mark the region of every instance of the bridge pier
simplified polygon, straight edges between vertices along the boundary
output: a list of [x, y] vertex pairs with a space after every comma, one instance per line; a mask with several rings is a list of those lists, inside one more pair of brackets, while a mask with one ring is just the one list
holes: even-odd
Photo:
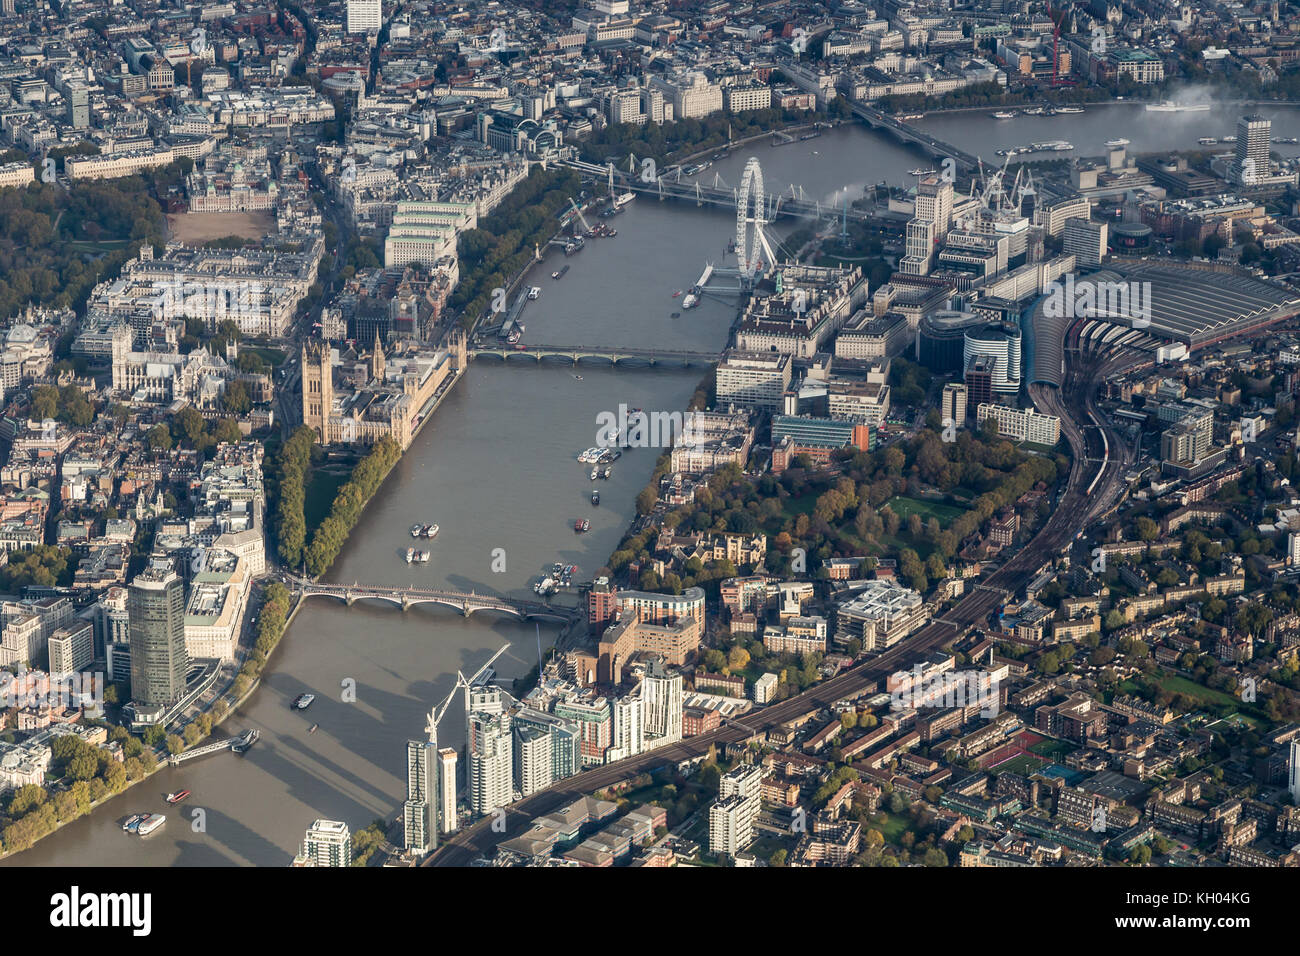
[[464, 617], [469, 618], [472, 612], [468, 602], [463, 602], [461, 607], [461, 611]]
[[404, 592], [401, 599], [401, 608], [404, 613], [412, 606], [410, 599]]
[[351, 607], [356, 600], [351, 591], [347, 591], [345, 595], [346, 606]]

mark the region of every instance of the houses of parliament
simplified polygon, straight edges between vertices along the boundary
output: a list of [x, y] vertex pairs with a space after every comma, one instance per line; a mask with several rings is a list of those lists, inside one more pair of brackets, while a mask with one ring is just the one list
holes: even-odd
[[303, 422], [315, 431], [321, 444], [372, 444], [387, 435], [406, 450], [434, 403], [467, 368], [468, 355], [466, 334], [459, 329], [449, 333], [445, 349], [424, 349], [413, 343], [396, 342], [386, 353], [377, 333], [369, 352], [335, 348], [327, 341], [313, 339], [305, 343], [301, 352]]

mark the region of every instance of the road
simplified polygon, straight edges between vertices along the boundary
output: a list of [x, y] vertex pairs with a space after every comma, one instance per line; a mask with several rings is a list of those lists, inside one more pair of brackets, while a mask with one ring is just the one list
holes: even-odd
[[[1111, 432], [1110, 448], [1117, 458], [1100, 463], [1089, 460], [1086, 428], [1111, 429], [1096, 407], [1096, 387], [1107, 376], [1150, 360], [1130, 353], [1086, 356], [1070, 371], [1060, 393], [1040, 396], [1063, 420], [1062, 430], [1072, 449], [1074, 464], [1058, 506], [1041, 531], [1012, 558], [959, 601], [950, 610], [895, 647], [800, 694], [745, 716], [749, 731], [768, 731], [798, 716], [871, 688], [893, 671], [904, 670], [983, 621], [1028, 578], [1071, 545], [1078, 531], [1118, 502], [1123, 490], [1122, 475], [1129, 465], [1122, 445]], [[581, 794], [595, 792], [647, 771], [705, 754], [709, 748], [745, 740], [751, 733], [733, 724], [666, 747], [580, 773], [505, 807], [506, 832], [493, 831], [490, 817], [456, 833], [424, 861], [424, 865], [463, 866], [488, 853], [499, 842], [521, 832], [535, 817], [554, 811]], [[1081, 424], [1071, 412], [1080, 409], [1085, 413]]]
[[324, 181], [316, 164], [311, 164], [310, 173], [314, 186], [324, 198], [321, 214], [333, 224], [338, 237], [328, 273], [319, 274], [317, 280], [323, 291], [319, 299], [294, 325], [285, 343], [286, 361], [283, 367], [287, 374], [275, 387], [274, 406], [282, 439], [287, 439], [301, 422], [300, 382], [301, 378], [300, 356], [302, 345], [307, 339], [319, 337], [314, 325], [320, 322], [324, 304], [330, 300], [339, 283], [339, 276], [346, 263], [347, 239], [352, 230], [328, 183]]

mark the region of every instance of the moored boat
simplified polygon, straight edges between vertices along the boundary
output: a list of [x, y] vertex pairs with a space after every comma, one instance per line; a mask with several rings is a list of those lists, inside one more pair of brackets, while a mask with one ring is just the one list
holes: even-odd
[[157, 830], [165, 823], [166, 819], [165, 815], [157, 814], [149, 814], [147, 818], [140, 823], [137, 831], [140, 836], [146, 836]]

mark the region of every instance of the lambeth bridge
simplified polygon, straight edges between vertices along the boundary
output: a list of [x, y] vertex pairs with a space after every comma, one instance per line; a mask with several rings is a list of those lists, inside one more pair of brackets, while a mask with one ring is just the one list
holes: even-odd
[[360, 585], [332, 585], [298, 581], [294, 584], [303, 598], [328, 597], [343, 601], [349, 606], [358, 601], [367, 600], [382, 601], [399, 606], [404, 610], [417, 605], [432, 604], [453, 608], [468, 617], [479, 611], [491, 611], [513, 615], [520, 619], [545, 619], [566, 623], [585, 615], [585, 611], [534, 601], [516, 599], [468, 591]]

